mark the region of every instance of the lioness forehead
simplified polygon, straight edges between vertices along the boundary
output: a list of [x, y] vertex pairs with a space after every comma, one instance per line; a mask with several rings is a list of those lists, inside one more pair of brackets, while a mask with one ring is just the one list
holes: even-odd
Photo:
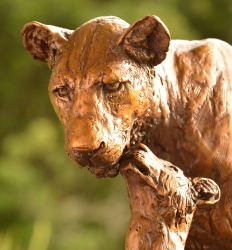
[[[107, 83], [118, 81], [125, 81], [128, 79], [121, 79], [118, 76], [126, 75], [127, 70], [129, 67], [128, 57], [120, 46], [118, 46], [117, 41], [121, 34], [128, 28], [129, 24], [117, 17], [113, 17], [101, 18], [101, 17], [92, 20], [84, 24], [74, 31], [68, 42], [63, 45], [62, 52], [58, 60], [55, 72], [56, 74], [69, 75], [73, 75], [81, 81], [85, 78], [89, 78], [90, 82], [95, 82], [99, 81]], [[122, 67], [123, 58], [125, 60], [124, 67]], [[122, 71], [125, 71], [124, 75]], [[110, 77], [110, 79], [106, 79]]]
[[134, 64], [137, 72], [138, 68], [135, 62], [131, 60], [120, 45], [118, 45], [118, 40], [122, 33], [128, 28], [129, 24], [122, 20], [116, 17], [101, 18], [101, 17], [92, 20], [84, 24], [74, 31], [69, 41], [63, 45], [62, 53], [58, 59], [57, 57], [57, 65], [50, 82], [51, 85], [57, 84], [54, 78], [59, 74], [59, 78], [64, 77], [75, 77], [75, 81], [80, 82], [85, 82], [89, 87], [93, 84], [100, 82], [108, 84], [116, 82], [125, 82], [132, 78], [135, 73], [132, 69]]
[[99, 61], [105, 62], [106, 61], [112, 60], [112, 55], [114, 59], [116, 57], [113, 55], [120, 53], [118, 49], [117, 41], [119, 37], [128, 26], [128, 24], [120, 19], [116, 18], [112, 19], [113, 18], [105, 19], [101, 18], [97, 18], [83, 25], [74, 31], [68, 43], [69, 48], [72, 55], [72, 59], [78, 59], [81, 64], [86, 63], [82, 66], [90, 66], [94, 64], [98, 65]]

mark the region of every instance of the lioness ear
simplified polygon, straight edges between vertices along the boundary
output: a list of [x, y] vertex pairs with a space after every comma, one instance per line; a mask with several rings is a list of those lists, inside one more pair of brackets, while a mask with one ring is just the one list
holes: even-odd
[[212, 180], [207, 178], [201, 178], [197, 177], [192, 180], [193, 185], [196, 192], [196, 203], [197, 205], [206, 204], [213, 204], [217, 202], [220, 198], [221, 194], [219, 186]]
[[170, 35], [168, 30], [161, 20], [155, 16], [145, 16], [145, 17], [131, 25], [124, 33], [120, 38], [118, 43], [123, 45], [129, 55], [135, 60], [140, 63], [148, 63], [151, 65], [155, 66], [161, 63], [165, 58], [169, 47], [170, 41]]
[[40, 61], [47, 62], [54, 60], [55, 56], [55, 54], [59, 51], [62, 44], [63, 43], [69, 39], [73, 31], [53, 26], [47, 25], [37, 22], [30, 22], [23, 27], [22, 32], [23, 43], [24, 47], [28, 50], [33, 58]]

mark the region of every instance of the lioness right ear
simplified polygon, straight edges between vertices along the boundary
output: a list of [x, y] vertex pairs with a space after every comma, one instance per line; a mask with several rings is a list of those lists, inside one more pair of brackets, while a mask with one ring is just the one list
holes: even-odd
[[55, 56], [58, 50], [59, 51], [62, 44], [63, 43], [68, 40], [73, 32], [72, 30], [69, 30], [53, 26], [47, 25], [37, 22], [30, 22], [23, 27], [22, 32], [23, 43], [24, 47], [28, 50], [33, 58], [37, 60], [49, 63], [49, 61], [50, 61], [54, 60]]
[[147, 63], [153, 66], [160, 64], [164, 60], [166, 56], [166, 52], [168, 51], [170, 42], [170, 35], [168, 30], [162, 21], [158, 17], [149, 15], [139, 20], [133, 24], [123, 33], [118, 42], [120, 44], [124, 47], [129, 56], [130, 56], [136, 61], [140, 63]]

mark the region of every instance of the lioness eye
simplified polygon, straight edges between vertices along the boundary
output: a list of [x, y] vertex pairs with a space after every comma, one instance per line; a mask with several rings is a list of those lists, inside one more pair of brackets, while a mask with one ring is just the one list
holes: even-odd
[[109, 102], [114, 103], [123, 104], [128, 102], [128, 91], [127, 84], [124, 82], [115, 82], [117, 83], [109, 84], [104, 84], [103, 87], [104, 92], [104, 96]]
[[110, 84], [106, 84], [104, 85], [104, 89], [108, 91], [109, 92], [115, 92], [120, 90], [122, 86], [122, 83], [120, 82], [115, 82], [117, 83]]
[[55, 95], [60, 96], [58, 97], [64, 98], [68, 96], [69, 94], [69, 88], [65, 86], [63, 87], [61, 87], [54, 90]]
[[67, 95], [68, 95], [69, 91], [70, 90], [66, 87], [65, 87], [58, 89], [58, 92], [59, 96], [63, 97]]

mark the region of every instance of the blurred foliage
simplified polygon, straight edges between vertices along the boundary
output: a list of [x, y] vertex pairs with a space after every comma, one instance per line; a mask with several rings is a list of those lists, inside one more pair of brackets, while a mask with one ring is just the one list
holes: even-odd
[[[123, 240], [128, 221], [128, 209], [125, 201], [126, 196], [121, 177], [113, 180], [107, 179], [99, 181], [85, 170], [77, 171], [77, 169], [64, 154], [63, 146], [60, 142], [60, 132], [57, 128], [57, 125], [50, 120], [43, 118], [38, 118], [29, 122], [28, 126], [24, 131], [10, 134], [4, 138], [2, 145], [3, 154], [0, 160], [0, 225], [4, 235], [4, 229], [7, 229], [7, 234], [3, 237], [5, 242], [11, 236], [14, 240], [13, 244], [29, 245], [29, 250], [41, 250], [46, 248], [35, 248], [35, 242], [42, 238], [50, 238], [50, 249], [108, 249], [107, 245], [112, 243], [116, 246], [111, 248], [116, 250], [119, 243], [123, 247]], [[33, 225], [34, 224], [33, 234], [31, 235]], [[45, 244], [43, 239], [40, 244]], [[106, 246], [105, 241], [109, 241]], [[40, 230], [42, 235], [37, 232]], [[32, 242], [29, 242], [30, 237]]]
[[77, 168], [66, 156], [63, 147], [63, 137], [61, 125], [56, 117], [49, 100], [46, 90], [50, 73], [45, 64], [32, 60], [28, 52], [23, 49], [20, 32], [25, 23], [35, 20], [41, 22], [73, 29], [92, 18], [105, 15], [116, 15], [130, 23], [148, 14], [154, 14], [160, 17], [168, 27], [173, 39], [199, 39], [209, 37], [220, 38], [232, 44], [232, 0], [196, 0], [192, 1], [178, 0], [81, 0], [72, 1], [50, 0], [25, 1], [21, 0], [0, 0], [1, 33], [0, 40], [0, 52], [1, 56], [0, 67], [1, 82], [0, 86], [1, 96], [0, 101], [1, 119], [0, 140], [1, 138], [0, 157], [0, 250], [100, 250], [108, 249], [113, 250], [124, 249], [124, 241], [129, 219], [129, 208], [127, 202], [125, 186], [120, 176], [114, 179], [97, 180], [86, 170]]

